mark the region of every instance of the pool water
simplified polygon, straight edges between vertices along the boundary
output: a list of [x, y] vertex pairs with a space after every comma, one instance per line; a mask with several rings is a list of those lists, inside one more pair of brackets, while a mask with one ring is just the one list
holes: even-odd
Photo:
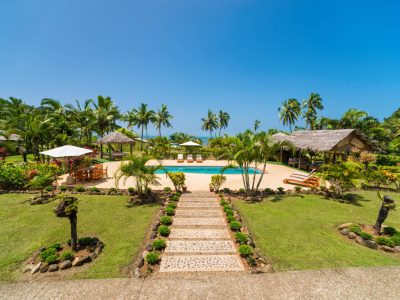
[[[167, 172], [181, 172], [185, 173], [204, 174], [220, 174], [223, 167], [219, 166], [165, 166], [164, 165], [163, 170], [158, 170], [157, 173], [165, 174]], [[228, 169], [224, 171], [224, 175], [234, 175], [241, 174], [241, 168], [234, 168], [232, 169]], [[249, 173], [253, 175], [256, 171], [256, 174], [261, 174], [261, 171], [257, 170], [253, 168], [250, 168]]]

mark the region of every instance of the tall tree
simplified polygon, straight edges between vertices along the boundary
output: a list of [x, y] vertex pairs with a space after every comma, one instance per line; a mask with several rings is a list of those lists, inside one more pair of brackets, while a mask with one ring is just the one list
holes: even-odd
[[258, 132], [257, 131], [259, 128], [261, 124], [261, 121], [257, 119], [256, 119], [254, 123], [254, 132]]
[[162, 104], [161, 109], [158, 109], [154, 116], [154, 124], [158, 132], [159, 137], [161, 137], [161, 127], [167, 127], [165, 128], [172, 127], [170, 121], [173, 117], [169, 112], [167, 106], [164, 104]]
[[127, 123], [129, 128], [130, 124], [137, 126], [140, 130], [141, 128], [141, 140], [142, 140], [141, 144], [140, 149], [143, 150], [143, 141], [144, 131], [146, 131], [146, 138], [148, 138], [148, 136], [147, 129], [149, 124], [155, 120], [155, 113], [153, 110], [149, 110], [147, 104], [141, 103], [141, 104], [138, 109], [134, 109], [130, 112], [128, 112], [128, 119], [129, 119], [131, 123]]
[[211, 138], [213, 137], [212, 134], [214, 130], [218, 129], [218, 122], [216, 114], [214, 113], [209, 109], [208, 112], [207, 117], [201, 119], [202, 123], [202, 125], [201, 129], [204, 131], [208, 131], [210, 132], [210, 136]]
[[308, 99], [303, 101], [303, 118], [305, 119], [306, 123], [306, 128], [308, 128], [312, 130], [315, 130], [315, 126], [317, 119], [317, 114], [318, 116], [317, 110], [323, 110], [324, 108], [323, 104], [322, 103], [322, 99], [319, 94], [315, 93], [311, 93], [309, 98]]
[[290, 99], [284, 101], [280, 108], [278, 110], [280, 119], [284, 126], [290, 125], [289, 126], [290, 132], [292, 132], [292, 127], [298, 119], [301, 113], [301, 106], [298, 100], [294, 98], [290, 98]]
[[352, 108], [347, 111], [344, 114], [340, 120], [339, 123], [340, 128], [358, 128], [364, 118], [368, 116], [368, 113], [354, 108]]
[[76, 106], [69, 104], [65, 105], [69, 121], [74, 125], [79, 132], [79, 143], [81, 143], [83, 138], [85, 138], [87, 144], [90, 144], [92, 140], [92, 133], [94, 130], [95, 117], [92, 107], [93, 99], [88, 99], [83, 103], [83, 107], [77, 99], [75, 102]]
[[219, 136], [221, 136], [221, 131], [222, 129], [226, 129], [228, 126], [228, 122], [229, 124], [230, 117], [229, 113], [225, 112], [221, 110], [220, 109], [218, 116], [218, 120]]

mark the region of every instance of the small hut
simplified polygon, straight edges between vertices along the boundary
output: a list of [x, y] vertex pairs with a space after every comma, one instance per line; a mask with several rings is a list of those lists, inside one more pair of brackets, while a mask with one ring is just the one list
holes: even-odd
[[[120, 158], [125, 155], [124, 154], [122, 150], [122, 145], [125, 144], [129, 144], [130, 146], [130, 154], [132, 155], [133, 150], [133, 146], [135, 142], [135, 140], [130, 138], [127, 136], [119, 132], [116, 131], [112, 133], [101, 138], [96, 142], [101, 145], [106, 144], [109, 148], [109, 152], [110, 158]], [[119, 144], [120, 146], [120, 152], [112, 152], [111, 149], [111, 144]], [[101, 158], [103, 154], [101, 151]]]
[[348, 154], [351, 152], [359, 152], [364, 151], [369, 152], [374, 151], [376, 147], [363, 135], [354, 129], [340, 129], [338, 130], [332, 130], [296, 131], [289, 135], [278, 133], [273, 135], [272, 139], [278, 142], [287, 141], [291, 143], [298, 151], [299, 158], [293, 159], [290, 159], [287, 155], [285, 160], [290, 164], [298, 164], [299, 168], [303, 165], [301, 155], [303, 151], [308, 151], [312, 152], [323, 153], [325, 158], [326, 153], [332, 154], [333, 161], [335, 161], [337, 155], [343, 155]]

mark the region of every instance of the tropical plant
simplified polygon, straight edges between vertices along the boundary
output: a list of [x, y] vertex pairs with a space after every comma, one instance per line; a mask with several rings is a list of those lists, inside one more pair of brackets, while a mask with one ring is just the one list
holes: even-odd
[[306, 100], [304, 100], [302, 106], [304, 111], [303, 114], [303, 118], [305, 119], [306, 123], [306, 128], [308, 128], [315, 131], [315, 127], [317, 118], [317, 110], [323, 110], [324, 108], [323, 104], [322, 103], [322, 99], [319, 94], [315, 93], [311, 93], [309, 98]]
[[78, 199], [74, 197], [68, 196], [62, 195], [64, 196], [59, 196], [59, 201], [55, 208], [54, 207], [54, 211], [57, 217], [64, 217], [68, 218], [70, 222], [71, 236], [71, 247], [75, 252], [77, 249], [77, 242], [78, 244], [77, 235], [77, 223], [78, 203]]
[[185, 186], [185, 174], [182, 172], [168, 172], [168, 176], [171, 180], [175, 188], [175, 190], [176, 192], [184, 190], [183, 189], [184, 184]]
[[215, 113], [213, 113], [209, 108], [207, 115], [207, 117], [201, 119], [202, 123], [202, 127], [200, 128], [204, 131], [208, 131], [210, 132], [210, 136], [212, 139], [213, 135], [213, 131], [219, 128], [217, 117]]
[[156, 172], [161, 169], [162, 169], [162, 165], [148, 166], [147, 164], [150, 159], [147, 157], [136, 157], [132, 156], [127, 160], [122, 162], [120, 166], [114, 175], [116, 186], [118, 187], [120, 181], [123, 177], [124, 186], [128, 178], [133, 178], [135, 182], [137, 191], [140, 198], [147, 198], [150, 192], [149, 187], [150, 184], [155, 185], [160, 185]]
[[[144, 135], [144, 131], [146, 131], [146, 138], [148, 138], [148, 132], [147, 134], [148, 125], [153, 122], [155, 121], [155, 113], [153, 110], [149, 110], [147, 104], [141, 103], [141, 104], [138, 109], [134, 109], [126, 114], [126, 119], [128, 123], [128, 128], [132, 127], [133, 126], [137, 126], [140, 130], [141, 128], [141, 139], [143, 142]], [[143, 150], [143, 143], [142, 142], [139, 149]]]
[[258, 132], [256, 131], [260, 128], [261, 122], [260, 120], [256, 119], [254, 123], [254, 127], [252, 128], [254, 128], [254, 132]]
[[211, 181], [210, 185], [214, 190], [214, 192], [218, 192], [223, 184], [224, 184], [226, 180], [226, 176], [221, 175], [217, 174], [211, 177]]
[[292, 127], [298, 119], [301, 113], [301, 106], [298, 100], [293, 98], [284, 101], [282, 105], [278, 110], [280, 119], [284, 126], [289, 125], [290, 131], [292, 131]]
[[226, 129], [228, 126], [228, 122], [229, 124], [230, 117], [229, 113], [225, 112], [221, 110], [220, 109], [218, 116], [218, 124], [219, 132], [218, 136], [221, 136], [221, 131], [222, 129]]
[[57, 178], [53, 175], [55, 174], [47, 173], [49, 174], [40, 174], [35, 176], [27, 185], [29, 187], [39, 189], [41, 193], [42, 198], [43, 196], [43, 192], [46, 188], [47, 187], [52, 185], [52, 184], [56, 179]]
[[154, 114], [154, 118], [153, 122], [158, 132], [158, 136], [161, 137], [161, 127], [167, 127], [165, 128], [172, 127], [170, 121], [173, 117], [168, 110], [166, 105], [164, 104], [162, 104], [161, 109], [160, 109]]

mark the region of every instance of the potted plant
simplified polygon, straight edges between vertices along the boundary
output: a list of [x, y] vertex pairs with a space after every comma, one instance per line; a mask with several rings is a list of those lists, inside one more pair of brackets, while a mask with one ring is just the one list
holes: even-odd
[[212, 184], [210, 182], [209, 186], [210, 192], [214, 192], [214, 188]]
[[182, 186], [182, 191], [185, 192], [187, 191], [187, 186], [185, 185]]

